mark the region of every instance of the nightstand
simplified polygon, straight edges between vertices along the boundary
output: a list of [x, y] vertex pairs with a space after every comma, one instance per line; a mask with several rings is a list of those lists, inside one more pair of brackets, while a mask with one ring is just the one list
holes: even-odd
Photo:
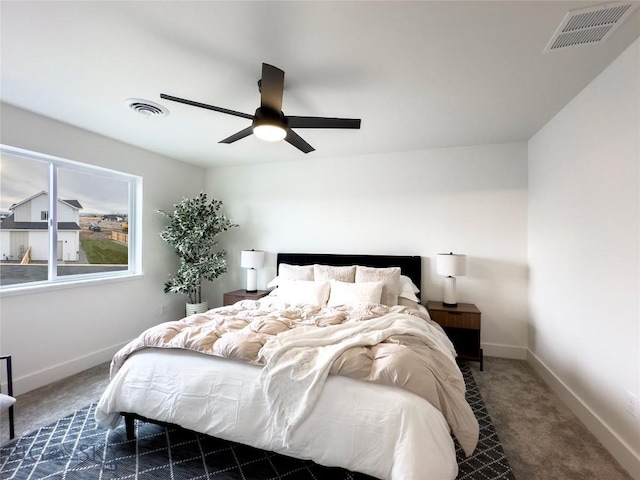
[[480, 370], [483, 371], [483, 351], [480, 344], [481, 326], [481, 312], [474, 304], [462, 303], [458, 303], [456, 307], [445, 307], [442, 302], [429, 301], [427, 304], [428, 311], [432, 319], [442, 326], [452, 342], [458, 354], [458, 358], [462, 360], [470, 360], [480, 362]]
[[244, 300], [257, 300], [269, 294], [270, 291], [263, 290], [259, 290], [255, 292], [248, 292], [242, 289], [224, 293], [223, 298], [223, 306], [231, 305], [239, 301]]

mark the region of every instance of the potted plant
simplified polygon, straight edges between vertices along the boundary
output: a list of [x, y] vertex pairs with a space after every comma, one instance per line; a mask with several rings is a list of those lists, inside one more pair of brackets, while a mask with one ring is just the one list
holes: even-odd
[[187, 295], [188, 299], [186, 311], [187, 315], [194, 313], [200, 313], [208, 310], [208, 302], [202, 299], [202, 284], [204, 280], [212, 281], [227, 271], [224, 249], [217, 250], [218, 242], [216, 238], [219, 234], [237, 225], [232, 223], [220, 210], [223, 205], [221, 201], [214, 199], [208, 202], [206, 194], [201, 192], [196, 198], [190, 199], [185, 198], [179, 203], [174, 206], [174, 211], [170, 213], [160, 210], [156, 210], [169, 219], [169, 223], [160, 234], [161, 238], [174, 248], [180, 260], [180, 265], [178, 271], [170, 276], [164, 287], [164, 292], [178, 293]]

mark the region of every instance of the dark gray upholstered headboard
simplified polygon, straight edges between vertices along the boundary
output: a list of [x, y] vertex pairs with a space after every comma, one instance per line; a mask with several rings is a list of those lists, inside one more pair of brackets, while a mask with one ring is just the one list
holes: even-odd
[[329, 254], [282, 253], [277, 253], [277, 265], [284, 263], [294, 265], [309, 265], [318, 264], [340, 266], [357, 265], [380, 268], [383, 267], [400, 267], [402, 274], [408, 276], [417, 287], [421, 289], [421, 256], [365, 255]]

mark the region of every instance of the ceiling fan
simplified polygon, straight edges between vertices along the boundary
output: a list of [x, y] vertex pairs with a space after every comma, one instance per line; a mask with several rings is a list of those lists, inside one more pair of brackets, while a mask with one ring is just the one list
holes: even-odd
[[294, 128], [360, 129], [361, 119], [296, 116], [286, 116], [282, 111], [282, 101], [284, 85], [284, 71], [263, 62], [262, 67], [262, 78], [257, 82], [261, 96], [261, 105], [256, 110], [254, 115], [227, 109], [164, 94], [159, 95], [164, 99], [219, 112], [252, 120], [252, 125], [218, 142], [229, 144], [246, 137], [253, 133], [260, 139], [271, 141], [285, 140], [289, 143], [303, 152], [307, 153], [316, 150], [291, 129]]

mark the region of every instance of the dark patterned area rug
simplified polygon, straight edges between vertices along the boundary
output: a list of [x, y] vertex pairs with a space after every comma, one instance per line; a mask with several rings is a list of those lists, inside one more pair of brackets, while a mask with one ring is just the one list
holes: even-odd
[[[229, 480], [369, 480], [373, 477], [337, 468], [323, 467], [312, 462], [297, 459], [188, 431], [175, 427], [163, 427], [137, 421], [137, 440], [127, 441], [123, 425], [114, 430], [109, 431], [97, 425], [94, 420], [95, 403], [57, 422], [18, 439], [0, 449], [0, 478], [17, 480], [58, 479], [76, 480], [97, 479], [105, 480], [118, 479], [154, 480], [163, 479], [195, 480], [204, 479]], [[514, 478], [492, 423], [469, 368], [463, 365], [462, 370], [467, 386], [467, 398], [480, 424], [480, 441], [474, 454], [466, 459], [456, 441], [456, 451], [459, 467], [458, 480], [498, 480]]]

